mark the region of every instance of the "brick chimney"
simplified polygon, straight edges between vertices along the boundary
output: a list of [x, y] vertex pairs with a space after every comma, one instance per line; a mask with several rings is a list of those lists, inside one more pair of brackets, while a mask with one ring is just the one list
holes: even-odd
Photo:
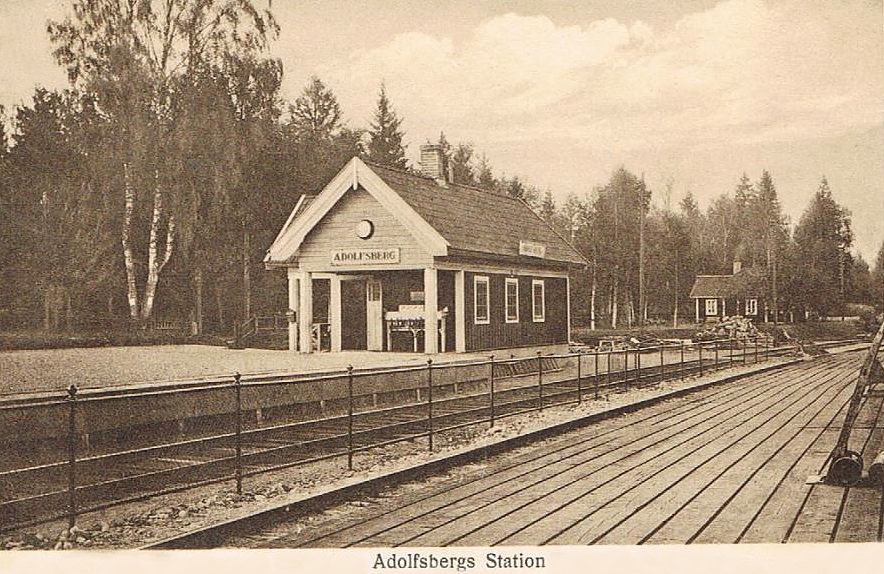
[[420, 146], [420, 171], [425, 175], [432, 178], [440, 185], [446, 186], [448, 182], [448, 176], [447, 163], [442, 145], [428, 143]]
[[735, 259], [733, 262], [733, 274], [735, 275], [741, 271], [742, 267], [742, 263], [739, 259]]

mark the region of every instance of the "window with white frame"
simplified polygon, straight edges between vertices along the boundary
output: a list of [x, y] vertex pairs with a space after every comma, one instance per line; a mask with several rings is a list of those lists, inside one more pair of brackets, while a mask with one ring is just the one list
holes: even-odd
[[532, 317], [534, 322], [545, 322], [545, 285], [543, 280], [532, 280]]
[[710, 316], [717, 315], [718, 311], [718, 299], [705, 299], [705, 315]]
[[508, 323], [519, 323], [519, 301], [518, 278], [506, 278], [505, 283], [505, 305], [506, 309], [505, 316], [505, 321]]
[[755, 316], [758, 312], [758, 303], [757, 299], [747, 299], [745, 303], [745, 314]]
[[490, 304], [489, 300], [490, 296], [489, 283], [489, 278], [486, 276], [474, 276], [474, 324], [490, 324], [490, 319], [489, 312]]

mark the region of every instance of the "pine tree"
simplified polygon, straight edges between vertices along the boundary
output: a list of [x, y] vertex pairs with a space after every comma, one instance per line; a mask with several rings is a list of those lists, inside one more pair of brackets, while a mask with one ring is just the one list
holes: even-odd
[[336, 97], [317, 76], [313, 76], [303, 92], [290, 107], [291, 123], [299, 136], [303, 139], [309, 141], [329, 141], [341, 127], [341, 109]]
[[471, 186], [475, 186], [477, 182], [472, 163], [472, 159], [474, 151], [472, 144], [459, 143], [454, 152], [450, 155], [449, 162], [454, 183]]
[[477, 185], [481, 188], [490, 191], [494, 191], [497, 187], [497, 183], [494, 176], [486, 155], [483, 153], [479, 159], [479, 162], [477, 168]]
[[872, 294], [874, 305], [879, 309], [884, 307], [884, 243], [883, 241], [877, 253], [872, 273]]
[[407, 170], [408, 164], [405, 154], [405, 147], [402, 143], [404, 134], [399, 128], [403, 120], [397, 116], [388, 98], [384, 84], [381, 84], [377, 105], [374, 115], [374, 119], [369, 130], [370, 142], [368, 146], [368, 158], [377, 163]]
[[809, 305], [821, 315], [831, 315], [837, 312], [846, 301], [849, 281], [849, 274], [853, 264], [849, 251], [852, 241], [849, 212], [834, 201], [827, 180], [823, 177], [819, 187], [810, 204], [802, 215], [794, 235], [797, 250], [802, 266], [796, 270], [802, 277], [802, 287], [807, 292]]

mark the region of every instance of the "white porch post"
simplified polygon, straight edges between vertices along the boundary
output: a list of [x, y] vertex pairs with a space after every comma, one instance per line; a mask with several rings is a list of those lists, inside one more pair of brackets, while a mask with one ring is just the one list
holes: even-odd
[[[567, 337], [566, 341], [570, 344], [571, 340], [571, 309], [570, 286], [570, 276], [566, 276], [566, 313], [567, 333]], [[641, 313], [644, 313], [644, 310], [640, 310]]]
[[721, 316], [722, 318], [726, 316], [727, 316], [727, 312], [726, 299], [723, 298], [721, 301], [722, 301], [722, 309]]
[[700, 322], [700, 299], [696, 297], [695, 302], [695, 321], [698, 325]]
[[438, 291], [437, 270], [434, 268], [424, 268], [424, 295], [425, 301], [424, 306], [425, 326], [425, 353], [432, 354], [439, 352], [438, 345], [438, 329], [437, 325], [438, 309]]
[[[297, 317], [299, 314], [299, 291], [298, 270], [294, 268], [287, 269], [288, 289], [288, 309], [295, 312]], [[288, 349], [291, 351], [298, 351], [298, 325], [296, 321], [290, 321], [288, 324]]]
[[455, 297], [454, 311], [455, 315], [455, 352], [462, 353], [466, 351], [466, 316], [465, 293], [465, 273], [463, 270], [455, 271], [454, 293]]
[[330, 280], [329, 312], [331, 336], [331, 352], [339, 352], [342, 350], [342, 317], [341, 294], [341, 278], [337, 275], [333, 275]]
[[299, 349], [302, 353], [312, 353], [312, 327], [313, 305], [312, 273], [308, 272], [302, 272], [299, 278], [299, 338], [300, 342]]

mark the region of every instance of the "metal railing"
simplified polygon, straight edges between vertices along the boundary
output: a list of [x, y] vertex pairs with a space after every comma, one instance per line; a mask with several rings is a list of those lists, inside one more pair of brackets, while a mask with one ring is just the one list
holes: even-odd
[[[169, 428], [149, 444], [89, 449], [88, 440], [84, 441], [83, 408], [89, 403], [99, 403], [113, 413], [115, 400], [162, 398], [162, 390], [117, 396], [81, 396], [72, 383], [63, 402], [67, 412], [67, 431], [54, 442], [68, 447], [38, 464], [0, 466], [0, 532], [66, 517], [72, 526], [81, 514], [148, 497], [233, 480], [240, 495], [245, 479], [259, 474], [328, 459], [341, 458], [351, 470], [357, 454], [404, 441], [426, 440], [428, 450], [435, 450], [443, 433], [478, 424], [494, 426], [504, 418], [566, 404], [578, 404], [617, 392], [740, 364], [762, 361], [793, 348], [772, 348], [770, 338], [757, 338], [750, 341], [724, 340], [695, 343], [664, 344], [648, 348], [541, 355], [522, 358], [499, 358], [438, 364], [357, 372], [351, 366], [344, 373], [291, 380], [244, 381], [238, 373], [231, 382], [212, 384], [212, 390], [229, 392], [229, 410], [216, 431], [168, 442]], [[337, 390], [319, 403], [299, 400], [263, 413], [255, 398], [287, 391], [294, 397], [316, 383]], [[400, 380], [385, 406], [378, 404], [378, 388], [367, 386], [378, 380]], [[0, 405], [0, 417], [17, 416], [33, 404]], [[180, 400], [206, 387], [168, 391]], [[501, 372], [521, 374], [501, 377]]]

